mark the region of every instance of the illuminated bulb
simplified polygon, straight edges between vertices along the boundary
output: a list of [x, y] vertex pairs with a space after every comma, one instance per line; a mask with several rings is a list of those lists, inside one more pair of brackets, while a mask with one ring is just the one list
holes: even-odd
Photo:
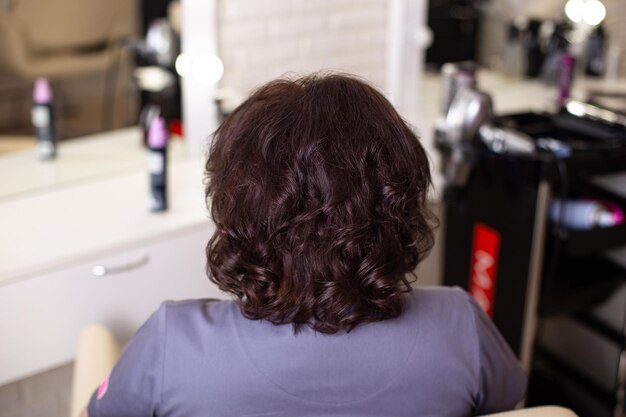
[[575, 23], [580, 23], [583, 18], [583, 12], [584, 0], [569, 0], [565, 6], [565, 13], [568, 18]]
[[175, 68], [177, 73], [182, 77], [188, 76], [190, 72], [191, 60], [189, 55], [179, 54], [175, 61]]
[[203, 55], [198, 55], [192, 64], [191, 71], [191, 76], [207, 84], [213, 84], [218, 82], [221, 78], [224, 71], [224, 67], [222, 61], [216, 55], [208, 54]]
[[180, 54], [176, 60], [175, 67], [178, 74], [182, 77], [190, 77], [202, 83], [209, 85], [217, 83], [221, 78], [224, 72], [224, 67], [220, 58], [212, 54], [203, 54], [191, 56]]
[[587, 0], [583, 6], [582, 13], [582, 17], [585, 22], [586, 23], [591, 26], [597, 26], [603, 21], [606, 16], [606, 9], [602, 2], [598, 0]]

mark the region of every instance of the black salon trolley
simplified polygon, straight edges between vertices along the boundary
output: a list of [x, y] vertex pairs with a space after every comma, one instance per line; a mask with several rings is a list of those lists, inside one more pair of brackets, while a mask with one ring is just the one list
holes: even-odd
[[[535, 139], [552, 138], [568, 145], [572, 151], [558, 156], [548, 152], [515, 155], [494, 153], [478, 141], [463, 146], [464, 160], [471, 162], [470, 174], [462, 184], [447, 182], [444, 191], [445, 216], [443, 284], [469, 289], [487, 311], [530, 375], [527, 405], [561, 404], [572, 408], [582, 417], [624, 416], [624, 388], [626, 384], [626, 346], [623, 328], [616, 328], [591, 314], [592, 308], [607, 299], [625, 282], [626, 269], [605, 256], [605, 252], [626, 246], [626, 225], [575, 231], [566, 229], [550, 221], [550, 204], [553, 199], [588, 197], [609, 200], [626, 210], [626, 196], [597, 185], [596, 177], [626, 172], [626, 129], [622, 126], [580, 118], [563, 112], [556, 114], [523, 113], [497, 117], [495, 124], [525, 133]], [[621, 351], [612, 388], [601, 387], [553, 351], [542, 345], [542, 328], [544, 320], [560, 315], [566, 316], [613, 344]], [[436, 145], [441, 154], [444, 171], [450, 162], [452, 149], [442, 132], [436, 132]]]

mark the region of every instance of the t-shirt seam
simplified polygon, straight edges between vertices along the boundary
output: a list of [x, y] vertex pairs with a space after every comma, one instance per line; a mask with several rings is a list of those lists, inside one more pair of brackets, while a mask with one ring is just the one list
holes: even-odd
[[[473, 308], [469, 294], [465, 294], [465, 299], [468, 310], [469, 309], [472, 325], [474, 332], [473, 331], [475, 341], [474, 346], [474, 362], [476, 379], [477, 385], [474, 393], [476, 402], [478, 399], [478, 395], [482, 384], [481, 380], [482, 378], [480, 370], [481, 369], [480, 352], [480, 344], [478, 328], [476, 321], [475, 313]], [[477, 406], [479, 404], [474, 404]]]

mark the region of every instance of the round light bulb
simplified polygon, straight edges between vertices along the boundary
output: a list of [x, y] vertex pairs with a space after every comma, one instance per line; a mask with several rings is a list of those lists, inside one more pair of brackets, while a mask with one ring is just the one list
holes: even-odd
[[575, 23], [581, 23], [583, 16], [583, 12], [584, 0], [569, 0], [565, 6], [565, 13], [568, 19]]
[[177, 73], [182, 77], [188, 76], [190, 72], [191, 62], [190, 55], [181, 54], [176, 58], [175, 63], [175, 68]]
[[585, 22], [586, 23], [591, 26], [597, 26], [603, 21], [606, 16], [606, 9], [602, 2], [598, 0], [587, 0], [583, 6], [582, 13], [582, 17]]
[[190, 55], [180, 54], [176, 60], [175, 67], [178, 74], [182, 77], [190, 77], [204, 84], [210, 85], [218, 82], [221, 78], [224, 72], [224, 67], [220, 58], [213, 54], [203, 54], [188, 56]]
[[208, 85], [217, 83], [222, 77], [224, 70], [223, 64], [220, 58], [212, 54], [204, 54], [196, 56], [192, 64], [191, 71], [191, 76]]

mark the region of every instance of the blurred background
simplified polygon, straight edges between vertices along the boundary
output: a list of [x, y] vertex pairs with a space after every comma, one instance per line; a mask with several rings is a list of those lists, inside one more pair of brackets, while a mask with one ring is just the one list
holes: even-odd
[[[121, 341], [127, 340], [162, 300], [195, 297], [224, 297], [204, 276], [204, 247], [212, 231], [203, 200], [203, 154], [218, 123], [261, 84], [281, 76], [295, 76], [323, 70], [347, 72], [365, 78], [385, 94], [417, 132], [430, 157], [435, 184], [430, 203], [442, 220], [433, 254], [418, 268], [418, 285], [461, 285], [478, 297], [470, 258], [477, 221], [498, 230], [500, 286], [486, 296], [483, 304], [531, 376], [530, 404], [557, 403], [574, 408], [582, 417], [623, 416], [626, 381], [626, 289], [626, 228], [622, 225], [626, 199], [626, 79], [626, 3], [622, 0], [259, 0], [0, 0], [0, 323], [0, 417], [68, 416], [73, 359], [80, 330], [93, 321], [107, 325]], [[566, 209], [553, 208], [572, 199], [591, 199], [599, 209], [588, 216], [613, 216], [610, 224], [594, 224], [567, 230], [560, 220]], [[452, 90], [462, 85], [481, 94], [483, 118], [478, 124], [457, 127], [450, 113], [468, 103], [453, 104]], [[487, 270], [495, 287], [495, 265]]]
[[[176, 89], [179, 84], [175, 64], [180, 52], [180, 7], [163, 0], [142, 2], [114, 1], [106, 6], [94, 1], [39, 2], [32, 0], [3, 0], [0, 6], [2, 54], [0, 61], [0, 148], [11, 151], [13, 139], [23, 139], [23, 143], [15, 143], [16, 148], [26, 146], [33, 129], [30, 115], [34, 79], [38, 77], [47, 77], [54, 93], [57, 136], [61, 141], [138, 123], [140, 110], [154, 99], [155, 89]], [[217, 1], [215, 24], [217, 53], [223, 64], [223, 75], [219, 83], [219, 100], [224, 100], [224, 111], [230, 110], [255, 87], [266, 81], [288, 73], [303, 74], [322, 69], [333, 69], [360, 75], [385, 90], [388, 59], [387, 45], [391, 22], [388, 16], [389, 2], [378, 0], [323, 2], [289, 1], [265, 1], [259, 4], [243, 0]], [[429, 69], [435, 70], [446, 62], [472, 60], [484, 67], [520, 77], [539, 77], [549, 70], [550, 53], [574, 43], [578, 54], [586, 60], [585, 71], [588, 75], [605, 76], [608, 62], [614, 72], [626, 59], [620, 47], [626, 36], [623, 20], [625, 7], [617, 0], [604, 0], [605, 13], [585, 29], [575, 29], [576, 23], [566, 17], [563, 0], [538, 1], [430, 0], [427, 7], [428, 43], [425, 59]], [[165, 100], [173, 119], [180, 118], [180, 93], [169, 91]], [[153, 67], [165, 68], [169, 74], [160, 77]]]

